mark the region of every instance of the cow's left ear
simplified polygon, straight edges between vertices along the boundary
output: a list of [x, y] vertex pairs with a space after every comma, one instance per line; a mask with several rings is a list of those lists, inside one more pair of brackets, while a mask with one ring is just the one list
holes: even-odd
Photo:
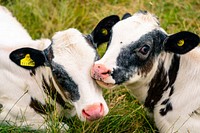
[[14, 50], [14, 51], [10, 53], [10, 58], [13, 62], [21, 67], [25, 68], [26, 69], [31, 70], [36, 68], [40, 66], [44, 66], [46, 60], [45, 57], [44, 53], [42, 51], [30, 48], [19, 48], [21, 49]]
[[186, 31], [181, 31], [183, 32], [179, 32], [175, 34], [168, 36], [164, 41], [164, 45], [165, 51], [167, 51], [179, 54], [184, 54], [195, 48], [199, 44], [200, 40], [199, 36], [193, 33]]
[[106, 17], [100, 21], [91, 33], [91, 34], [88, 35], [88, 39], [91, 41], [95, 48], [97, 48], [99, 44], [101, 44], [108, 41], [110, 37], [111, 33], [111, 30], [114, 25], [120, 20], [119, 16], [115, 15], [111, 15], [111, 16]]

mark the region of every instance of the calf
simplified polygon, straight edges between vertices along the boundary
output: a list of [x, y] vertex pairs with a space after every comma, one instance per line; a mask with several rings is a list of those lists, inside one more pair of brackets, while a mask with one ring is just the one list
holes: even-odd
[[199, 36], [191, 32], [183, 31], [175, 34], [169, 35], [160, 27], [159, 22], [155, 16], [146, 11], [140, 11], [131, 16], [129, 13], [124, 16], [122, 21], [120, 21], [113, 26], [110, 41], [108, 44], [107, 50], [104, 56], [100, 60], [96, 61], [91, 70], [91, 75], [98, 83], [104, 87], [113, 87], [120, 84], [125, 84], [139, 101], [147, 108], [149, 112], [153, 114], [155, 122], [160, 132], [164, 133], [167, 132], [178, 132], [182, 133], [189, 132], [194, 133], [200, 131], [200, 76], [199, 78], [200, 72], [200, 48], [196, 46], [199, 44]]
[[[52, 37], [52, 41], [47, 39], [33, 40], [15, 18], [13, 18], [10, 12], [3, 7], [0, 7], [0, 29], [1, 33], [0, 40], [0, 87], [0, 122], [5, 123], [14, 124], [18, 126], [26, 126], [28, 125], [35, 129], [41, 128], [42, 129], [46, 128], [48, 120], [47, 119], [49, 114], [56, 112], [61, 115], [70, 116], [77, 114], [80, 120], [84, 121], [86, 120], [91, 121], [104, 117], [108, 112], [108, 107], [102, 95], [102, 91], [96, 84], [90, 76], [90, 69], [95, 60], [98, 56], [96, 51], [91, 42], [97, 46], [105, 41], [109, 38], [109, 31], [106, 35], [101, 33], [101, 28], [109, 30], [114, 23], [112, 22], [119, 17], [113, 16], [105, 19], [100, 22], [101, 26], [106, 24], [103, 23], [111, 21], [108, 25], [107, 23], [105, 27], [97, 26], [90, 35], [85, 36], [75, 29], [70, 29], [58, 32]], [[99, 41], [93, 36], [97, 34], [102, 35], [108, 38], [103, 41]], [[61, 122], [59, 126], [64, 126]], [[75, 110], [70, 106], [74, 106]]]

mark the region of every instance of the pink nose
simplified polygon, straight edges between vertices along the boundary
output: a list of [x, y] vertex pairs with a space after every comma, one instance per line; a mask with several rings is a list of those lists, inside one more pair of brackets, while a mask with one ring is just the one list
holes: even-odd
[[91, 75], [93, 78], [101, 81], [105, 79], [110, 76], [111, 71], [104, 66], [105, 65], [100, 64], [96, 64], [92, 67], [91, 71]]
[[92, 121], [96, 120], [104, 116], [104, 108], [102, 103], [96, 103], [98, 104], [94, 104], [87, 107], [82, 110], [82, 112], [83, 116], [87, 119], [85, 120]]

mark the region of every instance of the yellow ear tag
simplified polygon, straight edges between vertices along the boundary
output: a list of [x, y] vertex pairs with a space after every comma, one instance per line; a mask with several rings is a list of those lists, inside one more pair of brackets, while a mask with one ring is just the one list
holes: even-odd
[[181, 47], [182, 46], [184, 45], [184, 40], [182, 39], [183, 40], [178, 40], [180, 41], [176, 44]]
[[30, 54], [26, 54], [24, 58], [20, 60], [20, 65], [23, 66], [27, 66], [34, 67], [35, 66], [35, 62], [30, 58]]
[[103, 28], [101, 31], [104, 36], [105, 36], [109, 33], [108, 32], [107, 30]]

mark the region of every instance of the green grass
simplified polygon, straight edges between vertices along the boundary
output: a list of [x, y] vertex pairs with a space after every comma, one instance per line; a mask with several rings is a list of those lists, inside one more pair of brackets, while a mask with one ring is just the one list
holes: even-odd
[[[0, 0], [0, 4], [6, 6], [23, 25], [34, 39], [43, 38], [51, 38], [56, 31], [62, 30], [73, 27], [78, 29], [85, 34], [90, 33], [97, 23], [103, 18], [109, 15], [114, 14], [122, 15], [127, 12], [133, 13], [141, 9], [143, 10], [147, 10], [157, 15], [161, 23], [161, 26], [169, 33], [173, 33], [184, 30], [188, 30], [200, 35], [200, 1], [194, 0], [176, 0], [178, 1], [170, 0], [152, 0], [150, 1], [144, 0], [97, 0], [25, 0]], [[66, 120], [66, 122], [70, 128], [67, 132], [74, 133], [120, 133], [125, 132], [144, 133], [153, 133], [156, 129], [153, 121], [147, 117], [146, 113], [143, 108], [134, 97], [130, 95], [127, 89], [122, 87], [110, 90], [104, 90], [104, 96], [109, 106], [110, 110], [109, 114], [104, 118], [95, 122], [90, 123], [84, 122], [80, 122], [77, 117]], [[43, 131], [32, 131], [26, 127], [22, 129], [17, 127], [4, 125], [0, 125], [0, 132], [5, 133], [9, 132], [14, 133], [41, 132]], [[54, 126], [50, 126], [47, 132], [56, 132], [60, 131], [56, 127], [56, 119]], [[100, 54], [104, 52], [105, 46], [102, 46], [99, 50]]]

